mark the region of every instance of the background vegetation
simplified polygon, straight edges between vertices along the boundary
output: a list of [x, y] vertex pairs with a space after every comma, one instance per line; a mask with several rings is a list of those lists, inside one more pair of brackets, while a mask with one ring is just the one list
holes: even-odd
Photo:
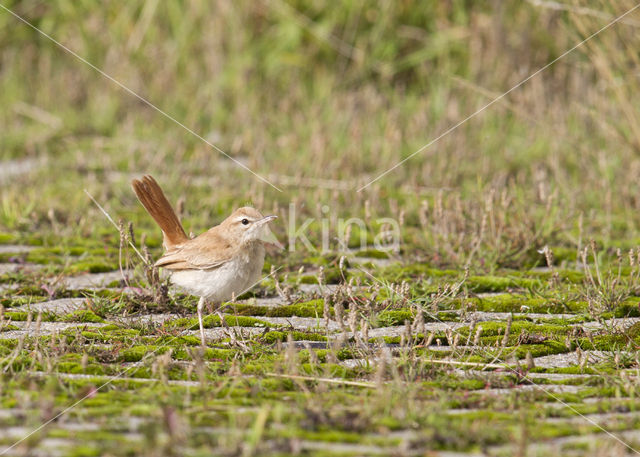
[[[63, 455], [423, 455], [436, 449], [487, 455], [621, 455], [637, 443], [640, 264], [640, 103], [640, 9], [625, 17], [372, 184], [367, 184], [633, 7], [632, 0], [503, 1], [315, 0], [159, 1], [24, 0], [0, 2], [0, 420], [0, 450], [38, 429], [11, 452], [30, 456], [54, 445]], [[154, 259], [161, 253], [159, 230], [137, 201], [128, 183], [145, 172], [157, 177], [189, 230], [196, 234], [220, 222], [234, 208], [247, 203], [280, 216], [273, 230], [285, 245], [293, 207], [297, 226], [314, 217], [306, 233], [313, 245], [269, 254], [264, 273], [276, 273], [244, 298], [205, 318], [209, 345], [204, 350], [195, 335], [194, 298], [172, 293], [124, 244], [129, 240]], [[338, 219], [363, 218], [368, 245], [382, 228], [377, 218], [392, 217], [400, 223], [402, 242], [395, 253], [358, 249], [360, 230], [348, 240], [338, 240]], [[4, 10], [5, 6], [110, 76], [104, 76]], [[82, 191], [86, 188], [122, 226], [117, 231]], [[266, 184], [206, 143], [210, 142], [281, 189]], [[319, 252], [325, 216], [331, 225], [330, 252]], [[603, 429], [618, 434], [622, 441], [601, 441]], [[56, 416], [80, 399], [78, 408]]]
[[328, 203], [335, 217], [395, 217], [404, 221], [405, 253], [450, 265], [465, 265], [475, 244], [474, 266], [481, 268], [530, 265], [534, 251], [546, 244], [578, 250], [581, 240], [593, 238], [607, 246], [633, 247], [638, 237], [639, 125], [636, 15], [630, 15], [360, 193], [354, 191], [508, 89], [632, 6], [632, 2], [590, 2], [557, 10], [542, 2], [386, 1], [305, 2], [161, 2], [152, 0], [137, 2], [16, 2], [6, 5], [98, 67], [281, 188], [282, 194], [261, 182], [216, 151], [5, 12], [1, 13], [1, 159], [31, 159], [43, 166], [23, 181], [5, 180], [0, 221], [5, 231], [21, 236], [27, 233], [59, 242], [78, 237], [90, 239], [109, 225], [81, 191], [86, 188], [115, 215], [152, 228], [129, 188], [129, 178], [144, 172], [156, 175], [174, 200], [185, 198], [184, 221], [196, 233], [218, 222], [233, 208], [249, 200], [266, 211], [276, 209], [284, 218], [279, 234], [283, 236], [290, 201], [295, 203], [301, 216], [321, 217], [320, 205]]

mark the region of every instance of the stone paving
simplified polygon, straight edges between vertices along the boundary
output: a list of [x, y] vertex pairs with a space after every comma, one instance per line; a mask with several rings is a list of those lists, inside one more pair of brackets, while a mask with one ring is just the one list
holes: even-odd
[[[564, 403], [554, 401], [556, 395], [585, 395], [600, 378], [597, 370], [591, 373], [529, 372], [524, 377], [526, 382], [510, 386], [524, 362], [515, 363], [511, 357], [496, 358], [491, 362], [466, 361], [464, 356], [498, 351], [495, 344], [481, 347], [464, 344], [472, 338], [460, 338], [460, 344], [453, 347], [448, 344], [448, 337], [469, 328], [471, 324], [498, 323], [505, 325], [511, 319], [524, 319], [533, 323], [547, 319], [572, 319], [576, 314], [478, 312], [458, 313], [458, 321], [428, 322], [423, 324], [424, 331], [436, 335], [422, 357], [424, 363], [448, 369], [450, 374], [462, 380], [481, 380], [487, 387], [467, 392], [494, 399], [519, 394], [554, 395], [547, 404], [562, 411]], [[403, 338], [408, 328], [403, 324], [385, 326], [354, 332], [345, 330], [346, 323], [320, 315], [316, 317], [247, 315], [262, 322], [251, 326], [227, 325], [204, 329], [207, 342], [225, 347], [247, 348], [250, 341], [268, 331], [309, 332], [328, 337], [326, 341], [299, 340], [292, 343], [296, 350], [320, 350], [328, 348], [340, 341], [371, 339], [370, 348], [387, 347], [389, 357], [405, 357], [412, 351], [395, 342], [384, 343], [383, 339]], [[45, 300], [5, 308], [4, 328], [0, 328], [0, 339], [22, 341], [26, 338], [76, 332], [98, 331], [114, 324], [125, 327], [143, 324], [165, 327], [189, 314], [151, 313], [123, 316], [114, 315], [105, 322], [70, 322], [64, 317], [89, 309], [87, 299], [82, 297]], [[560, 370], [614, 363], [617, 357], [634, 357], [633, 351], [582, 350], [535, 356], [529, 362], [539, 370]], [[301, 439], [295, 445], [298, 452], [325, 452], [352, 455], [425, 455], [419, 451], [375, 444], [343, 443]], [[121, 279], [132, 276], [132, 271], [115, 271], [66, 277], [62, 283], [67, 291], [124, 291], [128, 284]], [[588, 425], [592, 422], [618, 428], [620, 422], [636, 420], [639, 416], [634, 410], [549, 418], [547, 423], [564, 427]], [[602, 433], [588, 433], [575, 436], [562, 436], [529, 445], [530, 455], [552, 455], [560, 449], [586, 442], [597, 448], [610, 436]], [[182, 388], [201, 388], [201, 381], [171, 379], [163, 381], [154, 377], [128, 376], [130, 372], [144, 368], [144, 362], [128, 362], [120, 364], [125, 372], [116, 378], [117, 382], [162, 383]], [[112, 383], [114, 378], [110, 375], [72, 373], [31, 370], [29, 376], [48, 380], [52, 375], [60, 379]], [[600, 322], [592, 321], [569, 326], [596, 332], [606, 329], [624, 330], [639, 322], [640, 318], [613, 318]], [[467, 452], [441, 451], [434, 455], [451, 457], [498, 456], [512, 449], [505, 444], [488, 446], [481, 452], [471, 450]], [[71, 442], [67, 439], [48, 437], [30, 455], [62, 455]], [[338, 363], [347, 369], [377, 369], [383, 359], [373, 357], [359, 358], [356, 353]], [[279, 296], [238, 301], [238, 305], [253, 306], [276, 310], [285, 303]], [[296, 293], [302, 296], [321, 296], [336, 292], [337, 285], [326, 286], [301, 284]], [[61, 428], [69, 432], [94, 431], [101, 427], [96, 423], [80, 423], [67, 419], [61, 422]], [[38, 265], [5, 263], [0, 265], [0, 275], [19, 271], [37, 271]], [[4, 438], [18, 439], [29, 431], [31, 427], [17, 426], [4, 427], [2, 434]], [[135, 424], [131, 417], [131, 427], [123, 439], [134, 441], [142, 439], [138, 429], [145, 421]], [[22, 253], [30, 251], [30, 247], [14, 245], [0, 245], [0, 253]], [[1, 408], [0, 419], [10, 421], [21, 414], [17, 409]], [[638, 432], [623, 430], [616, 433], [635, 443], [640, 439]], [[441, 413], [452, 416], [465, 416], [473, 410], [452, 408]], [[199, 331], [192, 328], [173, 335], [199, 337]], [[29, 313], [28, 320], [12, 320], [16, 312]], [[91, 343], [94, 349], [109, 350], [109, 344]], [[191, 361], [173, 361], [175, 365], [191, 366]], [[417, 439], [414, 432], [407, 430], [405, 438]], [[42, 312], [52, 320], [37, 321]], [[598, 402], [598, 398], [584, 398], [585, 403]], [[282, 341], [279, 345], [286, 351], [290, 344]], [[625, 379], [633, 379], [635, 372], [631, 370]], [[487, 299], [500, 294], [484, 294]], [[229, 314], [233, 306], [221, 311]], [[370, 382], [365, 379], [357, 379], [353, 382]], [[7, 455], [23, 455], [19, 452]], [[635, 401], [630, 396], [626, 401]], [[48, 454], [42, 449], [51, 449]]]
[[31, 246], [17, 245], [4, 245], [0, 244], [0, 254], [4, 254], [8, 253], [13, 254], [19, 254], [26, 253], [31, 251], [36, 248]]
[[68, 290], [95, 289], [105, 288], [112, 283], [124, 283], [126, 278], [128, 278], [133, 273], [127, 269], [122, 271], [117, 271], [76, 276], [66, 278], [63, 282], [65, 286]]

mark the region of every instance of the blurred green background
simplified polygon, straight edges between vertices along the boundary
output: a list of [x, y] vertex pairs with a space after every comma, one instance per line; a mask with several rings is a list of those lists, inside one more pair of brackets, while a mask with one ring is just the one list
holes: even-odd
[[[638, 190], [640, 134], [638, 61], [640, 13], [634, 12], [361, 192], [356, 190], [635, 5], [631, 2], [580, 1], [563, 4], [540, 1], [292, 1], [288, 0], [228, 1], [22, 1], [2, 2], [8, 8], [283, 190], [277, 191], [8, 13], [0, 9], [0, 196], [0, 230], [13, 239], [59, 246], [79, 245], [116, 234], [83, 192], [86, 187], [116, 219], [125, 218], [157, 239], [159, 235], [131, 192], [128, 180], [145, 172], [156, 176], [173, 202], [180, 200], [186, 227], [197, 233], [221, 221], [232, 208], [248, 203], [283, 217], [275, 232], [286, 241], [290, 204], [295, 205], [298, 217], [322, 217], [321, 205], [329, 205], [332, 218], [362, 217], [373, 228], [378, 217], [399, 219], [404, 233], [400, 256], [414, 257], [439, 265], [463, 266], [468, 263], [477, 269], [532, 266], [542, 260], [536, 251], [546, 244], [570, 259], [591, 237], [609, 248], [636, 246], [639, 237]], [[307, 231], [311, 240], [320, 241], [319, 222]]]

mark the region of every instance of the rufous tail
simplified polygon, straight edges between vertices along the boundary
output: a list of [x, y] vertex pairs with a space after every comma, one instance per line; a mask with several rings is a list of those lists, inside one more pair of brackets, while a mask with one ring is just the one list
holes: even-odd
[[144, 175], [141, 180], [136, 179], [132, 180], [132, 187], [138, 198], [144, 207], [157, 223], [163, 232], [163, 244], [166, 250], [169, 250], [176, 245], [188, 240], [188, 238], [175, 212], [158, 184], [153, 177], [149, 175]]

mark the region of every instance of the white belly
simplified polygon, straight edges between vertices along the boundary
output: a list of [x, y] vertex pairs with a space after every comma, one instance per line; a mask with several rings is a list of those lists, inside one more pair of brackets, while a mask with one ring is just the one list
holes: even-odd
[[182, 270], [173, 272], [171, 276], [171, 282], [188, 293], [219, 303], [238, 296], [253, 286], [260, 280], [264, 259], [264, 248], [261, 244], [246, 254], [238, 256], [217, 268], [206, 270]]

